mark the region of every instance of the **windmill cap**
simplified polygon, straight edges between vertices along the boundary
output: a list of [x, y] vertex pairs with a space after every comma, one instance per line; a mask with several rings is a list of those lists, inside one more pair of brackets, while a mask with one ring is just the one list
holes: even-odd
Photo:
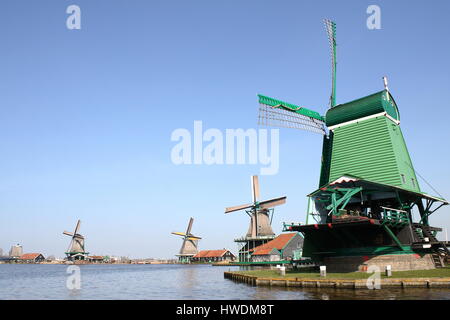
[[[329, 127], [341, 124], [350, 121], [356, 120], [365, 117], [385, 112], [389, 116], [398, 121], [400, 121], [400, 115], [396, 104], [391, 94], [386, 90], [381, 91], [356, 100], [351, 101], [347, 103], [341, 104], [329, 109], [326, 114], [326, 125]], [[387, 93], [388, 98], [385, 97]]]

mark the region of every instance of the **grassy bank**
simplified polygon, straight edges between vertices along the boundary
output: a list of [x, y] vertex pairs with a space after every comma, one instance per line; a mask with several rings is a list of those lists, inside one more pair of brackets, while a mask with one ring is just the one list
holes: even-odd
[[[263, 278], [298, 279], [366, 279], [374, 273], [361, 272], [339, 273], [327, 273], [326, 278], [320, 277], [319, 272], [310, 270], [308, 271], [286, 271], [286, 276], [281, 276], [277, 270], [253, 270], [249, 271], [239, 271], [235, 273]], [[444, 267], [446, 268], [441, 268], [429, 270], [402, 271], [392, 272], [392, 277], [389, 277], [390, 279], [395, 278], [450, 278], [450, 267]], [[383, 271], [380, 278], [387, 278]]]

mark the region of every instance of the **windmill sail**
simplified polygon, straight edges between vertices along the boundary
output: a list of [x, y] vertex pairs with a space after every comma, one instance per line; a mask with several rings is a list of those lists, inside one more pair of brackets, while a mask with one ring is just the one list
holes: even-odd
[[[259, 109], [258, 124], [261, 125], [290, 128], [305, 130], [325, 135], [327, 135], [327, 132], [324, 117], [318, 113], [309, 109], [261, 95], [258, 95], [259, 99]], [[324, 18], [324, 22], [329, 42], [331, 55], [332, 87], [330, 98], [330, 108], [336, 106], [336, 24], [332, 21]]]
[[271, 219], [269, 216], [269, 212], [273, 212], [271, 208], [284, 204], [286, 201], [286, 196], [263, 201], [259, 201], [260, 196], [260, 192], [258, 176], [254, 175], [251, 178], [252, 199], [253, 203], [224, 208], [226, 213], [228, 213], [236, 211], [245, 210], [250, 217], [250, 225], [246, 237], [253, 238], [271, 236], [275, 235], [271, 227]]
[[63, 234], [71, 237], [71, 241], [68, 248], [66, 253], [67, 257], [69, 260], [78, 259], [85, 259], [85, 256], [89, 253], [85, 252], [85, 239], [79, 232], [81, 221], [79, 220], [78, 219], [74, 232], [72, 232], [64, 231]]
[[326, 133], [324, 121], [323, 117], [318, 113], [309, 109], [275, 99], [262, 95], [258, 95], [259, 99], [259, 109], [258, 124], [260, 125], [292, 128], [309, 131], [325, 135]]
[[225, 213], [230, 213], [232, 212], [241, 210], [250, 208], [254, 205], [251, 203], [249, 204], [240, 205], [232, 207], [228, 207], [225, 209]]
[[189, 221], [187, 229], [185, 233], [179, 232], [172, 232], [172, 234], [183, 237], [183, 242], [178, 255], [179, 257], [180, 262], [189, 262], [189, 258], [193, 256], [198, 253], [198, 240], [202, 239], [201, 238], [192, 234], [191, 232], [194, 219], [191, 217]]
[[84, 238], [77, 236], [75, 236], [72, 241], [70, 248], [68, 252], [73, 253], [83, 253], [84, 251]]
[[260, 207], [261, 208], [266, 209], [281, 205], [285, 203], [286, 203], [286, 196], [282, 197], [276, 198], [269, 200], [263, 201], [259, 203]]
[[328, 19], [324, 19], [324, 22], [329, 41], [331, 58], [332, 76], [332, 92], [330, 96], [330, 107], [334, 107], [336, 104], [336, 26], [335, 22], [332, 21]]
[[253, 202], [259, 201], [260, 195], [259, 186], [259, 182], [258, 177], [259, 176], [255, 175], [251, 177], [252, 192], [252, 196]]

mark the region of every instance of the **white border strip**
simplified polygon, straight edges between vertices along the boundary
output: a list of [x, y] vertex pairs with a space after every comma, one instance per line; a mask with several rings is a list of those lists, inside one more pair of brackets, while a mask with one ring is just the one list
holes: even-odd
[[329, 130], [333, 130], [337, 128], [356, 123], [367, 120], [373, 118], [381, 116], [385, 116], [392, 121], [398, 125], [400, 124], [400, 121], [398, 121], [393, 118], [385, 112], [381, 112], [381, 113], [374, 114], [372, 115], [357, 119], [346, 122], [332, 126], [328, 127]]
[[[386, 112], [385, 116], [392, 121], [398, 125], [400, 124], [400, 121], [396, 120], [388, 114]], [[398, 113], [397, 114], [398, 116]]]

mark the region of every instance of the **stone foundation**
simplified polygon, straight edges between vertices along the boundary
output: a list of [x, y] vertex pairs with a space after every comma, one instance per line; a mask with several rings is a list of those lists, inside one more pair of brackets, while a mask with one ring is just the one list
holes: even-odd
[[424, 270], [435, 269], [435, 266], [431, 254], [420, 255], [416, 254], [401, 254], [399, 255], [390, 255], [368, 256], [354, 256], [332, 257], [324, 258], [323, 264], [327, 266], [327, 272], [344, 272], [367, 271], [370, 266], [378, 266], [383, 273], [386, 266], [391, 264], [392, 271]]

